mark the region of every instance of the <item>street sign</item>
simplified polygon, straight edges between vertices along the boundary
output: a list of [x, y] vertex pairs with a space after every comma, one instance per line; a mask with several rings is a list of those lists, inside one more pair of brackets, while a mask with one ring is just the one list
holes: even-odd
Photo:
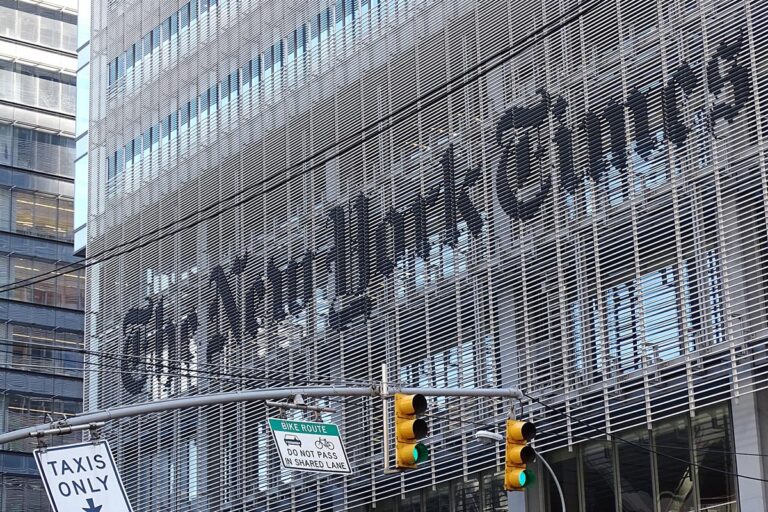
[[133, 512], [121, 481], [108, 444], [106, 440], [93, 442], [40, 449], [34, 451], [35, 458], [54, 512]]
[[324, 473], [339, 473], [348, 474], [352, 472], [337, 425], [328, 423], [320, 423], [269, 418], [270, 426], [276, 446], [280, 455], [283, 467], [291, 469]]

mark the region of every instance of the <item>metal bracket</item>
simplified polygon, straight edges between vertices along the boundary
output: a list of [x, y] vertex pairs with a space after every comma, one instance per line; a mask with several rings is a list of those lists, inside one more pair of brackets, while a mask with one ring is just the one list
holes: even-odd
[[381, 368], [382, 376], [381, 392], [382, 408], [383, 432], [383, 474], [398, 474], [402, 472], [390, 468], [389, 459], [389, 405], [388, 400], [392, 398], [390, 384], [388, 381], [387, 363], [383, 363]]
[[64, 420], [51, 424], [51, 429], [39, 430], [28, 433], [29, 437], [38, 439], [38, 442], [43, 442], [42, 439], [47, 436], [59, 435], [63, 435], [78, 431], [89, 430], [93, 431], [104, 426], [106, 422], [94, 422], [83, 425], [70, 426], [65, 420]]
[[333, 408], [318, 406], [307, 405], [304, 400], [301, 394], [293, 395], [293, 403], [291, 404], [282, 402], [278, 402], [269, 400], [265, 401], [265, 405], [281, 409], [289, 409], [315, 412], [319, 413], [321, 412], [334, 413], [338, 411]]
[[48, 446], [43, 435], [37, 437], [37, 449], [39, 449], [43, 453], [47, 451]]
[[100, 425], [96, 423], [89, 424], [89, 439], [93, 444], [97, 444], [101, 438], [99, 428], [104, 425], [103, 421]]

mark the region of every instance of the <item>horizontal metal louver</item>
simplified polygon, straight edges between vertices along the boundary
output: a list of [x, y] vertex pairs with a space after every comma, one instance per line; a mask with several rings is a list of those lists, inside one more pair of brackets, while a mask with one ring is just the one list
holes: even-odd
[[[615, 432], [765, 388], [767, 223], [764, 101], [768, 81], [767, 6], [743, 0], [703, 1], [487, 2], [435, 0], [369, 0], [335, 3], [219, 1], [111, 85], [107, 64], [178, 10], [178, 2], [136, 2], [131, 9], [94, 18], [91, 95], [106, 107], [91, 124], [89, 255], [125, 244], [132, 250], [88, 269], [88, 350], [85, 402], [92, 409], [186, 394], [312, 383], [365, 384], [378, 380], [384, 362], [393, 381], [416, 386], [519, 387], [527, 393], [603, 430]], [[511, 404], [491, 399], [430, 399], [430, 463], [407, 475], [382, 475], [382, 405], [375, 399], [316, 401], [339, 410], [322, 418], [339, 424], [355, 471], [352, 476], [319, 476], [282, 470], [265, 419], [278, 412], [261, 404], [226, 405], [116, 421], [106, 428], [135, 510], [266, 510], [352, 508], [503, 464], [501, 449], [479, 446], [472, 433], [501, 426]], [[538, 450], [549, 450], [601, 435], [583, 424], [526, 401], [523, 411], [539, 424]]]

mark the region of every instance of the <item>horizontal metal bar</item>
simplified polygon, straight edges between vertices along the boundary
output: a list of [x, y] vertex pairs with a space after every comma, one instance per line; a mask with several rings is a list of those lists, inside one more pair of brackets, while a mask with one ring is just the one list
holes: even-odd
[[425, 396], [484, 397], [507, 397], [519, 399], [523, 399], [523, 395], [518, 388], [409, 388], [405, 387], [399, 388], [390, 384], [390, 392], [394, 392], [408, 394], [421, 394]]
[[[107, 409], [100, 411], [78, 415], [68, 418], [67, 422], [69, 426], [83, 425], [92, 423], [179, 409], [242, 402], [290, 398], [298, 394], [305, 396], [321, 397], [330, 396], [379, 396], [378, 388], [372, 387], [344, 387], [327, 386], [307, 388], [275, 388], [247, 391], [239, 391], [161, 400]], [[40, 425], [7, 433], [0, 435], [0, 445], [28, 437], [31, 433], [41, 430], [56, 428], [55, 423]]]
[[100, 428], [105, 426], [106, 422], [96, 422], [91, 424], [72, 426], [65, 426], [53, 428], [45, 430], [40, 430], [29, 433], [29, 436], [37, 438], [44, 437], [50, 435], [62, 435], [84, 430]]
[[[239, 391], [168, 399], [125, 406], [73, 416], [66, 420], [66, 427], [85, 425], [117, 419], [179, 409], [240, 402], [261, 401], [290, 398], [298, 395], [313, 397], [344, 396], [348, 397], [365, 396], [382, 396], [381, 390], [378, 386], [361, 387], [319, 386], [303, 388], [299, 387], [275, 388], [247, 391]], [[452, 388], [401, 388], [398, 392], [410, 394], [422, 394], [426, 396], [444, 396], [505, 397], [522, 398], [519, 389], [511, 388], [494, 389], [490, 388], [473, 389]], [[33, 436], [38, 432], [60, 428], [66, 428], [59, 421], [0, 434], [0, 445]]]
[[265, 402], [267, 406], [284, 409], [292, 409], [308, 411], [312, 411], [334, 413], [338, 411], [336, 409], [327, 407], [306, 405], [277, 402], [269, 400]]

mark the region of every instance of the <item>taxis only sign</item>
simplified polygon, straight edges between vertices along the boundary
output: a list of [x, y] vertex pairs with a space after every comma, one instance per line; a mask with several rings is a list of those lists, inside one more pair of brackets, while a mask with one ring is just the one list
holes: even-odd
[[54, 512], [133, 512], [121, 481], [108, 444], [105, 439], [95, 442], [76, 444], [35, 450], [34, 456]]
[[309, 422], [269, 418], [269, 423], [275, 444], [280, 455], [282, 464], [285, 468], [312, 472], [349, 474], [352, 472], [337, 425], [328, 423]]

